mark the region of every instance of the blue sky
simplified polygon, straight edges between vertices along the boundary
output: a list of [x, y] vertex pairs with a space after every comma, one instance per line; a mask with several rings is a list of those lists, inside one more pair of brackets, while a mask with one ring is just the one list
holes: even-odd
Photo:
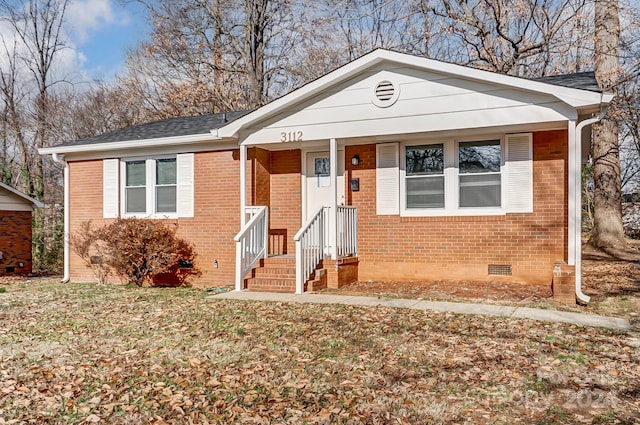
[[117, 0], [72, 0], [66, 13], [69, 44], [75, 52], [74, 62], [78, 72], [87, 78], [108, 81], [121, 69], [124, 63], [127, 49], [135, 47], [138, 42], [148, 36], [150, 29], [142, 6], [137, 3], [128, 2], [124, 5]]

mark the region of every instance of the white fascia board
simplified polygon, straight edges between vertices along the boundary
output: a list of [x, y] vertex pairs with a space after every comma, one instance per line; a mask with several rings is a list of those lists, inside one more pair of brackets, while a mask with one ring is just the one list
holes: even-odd
[[30, 203], [36, 207], [40, 208], [44, 208], [44, 204], [42, 202], [35, 199], [27, 195], [16, 189], [1, 182], [0, 183], [0, 187]]
[[[553, 96], [573, 107], [577, 108], [605, 103], [611, 100], [612, 95], [587, 90], [571, 88], [504, 74], [497, 73], [429, 59], [393, 52], [385, 52], [390, 60], [429, 70], [458, 76], [462, 78], [467, 78], [484, 82], [488, 82], [517, 89], [530, 91]], [[605, 101], [606, 96], [609, 100]]]
[[84, 144], [86, 145], [63, 145], [38, 149], [38, 153], [42, 155], [57, 154], [86, 153], [84, 152], [102, 152], [118, 150], [125, 150], [147, 148], [158, 148], [171, 146], [198, 143], [213, 142], [220, 142], [223, 138], [216, 138], [209, 132], [204, 134], [200, 134], [159, 138], [111, 142]]
[[237, 137], [240, 130], [256, 122], [270, 117], [276, 114], [286, 107], [309, 98], [323, 92], [328, 88], [348, 79], [365, 69], [371, 68], [381, 62], [388, 61], [424, 70], [438, 72], [463, 78], [496, 84], [520, 90], [524, 90], [553, 96], [575, 109], [607, 104], [611, 101], [613, 95], [555, 85], [497, 73], [476, 69], [382, 49], [378, 49], [325, 75], [233, 122], [211, 132], [219, 137]]

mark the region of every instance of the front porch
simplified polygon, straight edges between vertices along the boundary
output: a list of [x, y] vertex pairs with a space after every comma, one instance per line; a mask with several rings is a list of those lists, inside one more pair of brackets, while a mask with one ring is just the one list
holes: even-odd
[[335, 288], [358, 280], [358, 211], [356, 207], [345, 205], [344, 149], [339, 151], [335, 138], [309, 149], [267, 150], [265, 146], [249, 148], [241, 146], [240, 155], [241, 231], [235, 236], [236, 250], [235, 289], [239, 291], [247, 289], [269, 291], [302, 293], [328, 287]]
[[[329, 207], [323, 207], [309, 220], [300, 229], [294, 237], [295, 245], [295, 254], [270, 254], [270, 240], [278, 241], [269, 237], [268, 207], [246, 207], [247, 214], [252, 215], [246, 225], [236, 237], [236, 290], [251, 290], [277, 292], [291, 292], [300, 293], [328, 288], [338, 288], [358, 280], [357, 234], [357, 209], [353, 207], [341, 206], [336, 207], [337, 214], [332, 214]], [[329, 224], [335, 222], [335, 228]], [[332, 215], [337, 216], [331, 220]]]

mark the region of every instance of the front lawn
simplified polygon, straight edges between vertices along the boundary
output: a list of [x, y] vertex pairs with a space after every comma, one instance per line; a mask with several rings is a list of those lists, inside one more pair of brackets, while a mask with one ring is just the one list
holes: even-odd
[[80, 284], [37, 283], [8, 285], [0, 297], [0, 423], [246, 423], [360, 423], [383, 424], [458, 423], [550, 424], [555, 423], [634, 423], [640, 419], [640, 342], [637, 335], [568, 325], [386, 308], [207, 300], [208, 293], [193, 289], [160, 289]]

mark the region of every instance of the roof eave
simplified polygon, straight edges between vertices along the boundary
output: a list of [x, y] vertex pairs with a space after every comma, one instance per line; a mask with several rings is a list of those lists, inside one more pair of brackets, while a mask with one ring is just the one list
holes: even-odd
[[17, 196], [29, 202], [34, 206], [39, 208], [43, 208], [45, 206], [42, 202], [27, 195], [10, 186], [0, 182], [0, 187], [3, 188]]
[[200, 134], [181, 136], [177, 136], [136, 140], [128, 140], [124, 141], [95, 143], [79, 145], [60, 145], [52, 147], [38, 149], [38, 153], [42, 155], [93, 152], [103, 152], [127, 149], [136, 149], [152, 147], [161, 147], [169, 145], [178, 145], [222, 141], [224, 138], [217, 137], [211, 133]]

